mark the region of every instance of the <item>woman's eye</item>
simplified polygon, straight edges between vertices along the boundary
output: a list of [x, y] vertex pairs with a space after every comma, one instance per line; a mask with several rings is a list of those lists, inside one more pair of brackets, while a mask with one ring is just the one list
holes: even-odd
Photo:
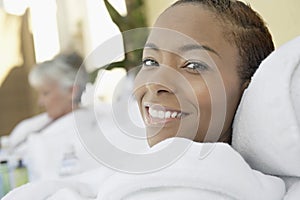
[[209, 69], [209, 68], [205, 63], [199, 62], [189, 62], [183, 67], [189, 70], [196, 71], [194, 72], [205, 71]]
[[158, 62], [152, 59], [147, 59], [143, 60], [143, 66], [159, 66]]

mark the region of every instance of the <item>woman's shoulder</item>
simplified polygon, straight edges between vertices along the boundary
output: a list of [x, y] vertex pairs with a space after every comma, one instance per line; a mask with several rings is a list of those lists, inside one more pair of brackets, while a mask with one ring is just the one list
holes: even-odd
[[39, 129], [39, 127], [41, 127], [50, 122], [52, 120], [48, 117], [47, 113], [43, 113], [36, 115], [32, 117], [25, 119], [18, 123], [11, 133], [10, 137], [14, 137], [14, 135], [19, 135], [19, 132], [24, 133], [33, 132]]
[[48, 116], [47, 113], [43, 112], [45, 113], [41, 113], [36, 115], [29, 118], [27, 118], [21, 121], [17, 126], [25, 126], [36, 125], [34, 126], [38, 125], [36, 123], [40, 124], [41, 123], [46, 123], [50, 121], [51, 120]]

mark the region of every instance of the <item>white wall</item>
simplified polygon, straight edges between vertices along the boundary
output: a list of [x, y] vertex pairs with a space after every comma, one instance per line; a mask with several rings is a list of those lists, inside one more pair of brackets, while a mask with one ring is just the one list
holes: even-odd
[[148, 25], [151, 26], [152, 26], [159, 15], [159, 14], [173, 3], [177, 0], [145, 0], [145, 2], [147, 13]]
[[275, 44], [278, 47], [289, 40], [295, 37], [300, 35], [300, 0], [244, 0], [244, 2], [249, 2], [253, 9], [257, 10], [265, 20], [273, 36]]

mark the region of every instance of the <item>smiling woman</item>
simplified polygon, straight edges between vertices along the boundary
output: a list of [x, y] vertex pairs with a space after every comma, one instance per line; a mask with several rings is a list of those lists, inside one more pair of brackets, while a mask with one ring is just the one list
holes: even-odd
[[[232, 121], [243, 91], [247, 86], [252, 75], [260, 63], [274, 48], [270, 34], [259, 16], [248, 7], [240, 2], [222, 1], [218, 2], [212, 1], [203, 1], [183, 0], [176, 3], [162, 14], [156, 22], [145, 46], [143, 58], [143, 67], [137, 77], [136, 82], [136, 97], [139, 103], [141, 112], [147, 127], [148, 141], [151, 146], [167, 138], [176, 136], [189, 138], [198, 142], [214, 142], [218, 141], [230, 143]], [[214, 112], [219, 113], [214, 116]]]

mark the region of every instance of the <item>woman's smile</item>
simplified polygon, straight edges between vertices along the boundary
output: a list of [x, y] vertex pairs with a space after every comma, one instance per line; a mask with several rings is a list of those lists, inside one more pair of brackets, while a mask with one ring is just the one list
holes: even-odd
[[176, 121], [178, 122], [180, 120], [189, 115], [189, 113], [188, 112], [184, 112], [177, 108], [173, 108], [163, 105], [148, 102], [144, 102], [146, 103], [143, 103], [144, 107], [144, 120], [147, 126], [157, 126], [161, 127], [162, 125], [166, 125], [169, 123]]

